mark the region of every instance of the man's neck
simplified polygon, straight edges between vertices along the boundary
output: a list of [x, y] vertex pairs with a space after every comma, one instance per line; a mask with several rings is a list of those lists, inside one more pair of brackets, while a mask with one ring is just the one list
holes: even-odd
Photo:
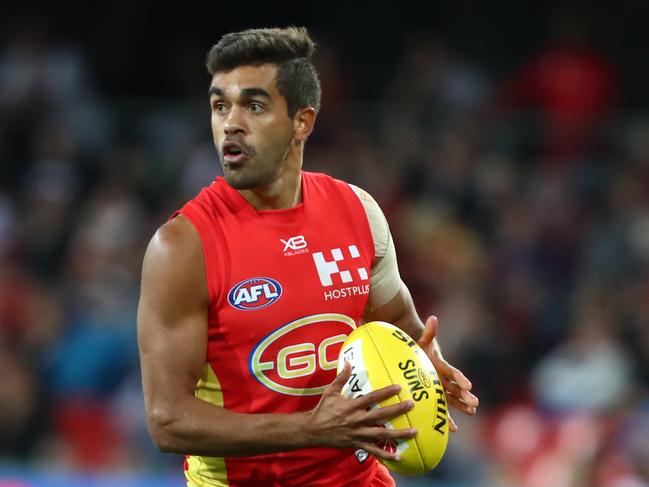
[[301, 167], [293, 169], [287, 169], [274, 181], [268, 186], [252, 189], [242, 190], [238, 190], [246, 201], [257, 210], [274, 210], [291, 208], [299, 204], [302, 200]]

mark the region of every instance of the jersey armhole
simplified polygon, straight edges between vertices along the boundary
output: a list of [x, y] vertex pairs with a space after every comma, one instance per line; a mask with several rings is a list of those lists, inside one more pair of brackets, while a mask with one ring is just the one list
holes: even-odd
[[381, 258], [385, 256], [389, 248], [391, 237], [389, 227], [386, 219], [378, 204], [371, 195], [359, 187], [349, 183], [348, 184], [353, 191], [362, 205], [370, 230], [372, 236], [374, 248], [374, 257], [373, 266]]
[[362, 204], [371, 231], [375, 252], [375, 256], [372, 264], [370, 280], [371, 288], [369, 299], [370, 310], [380, 306], [391, 300], [398, 293], [401, 286], [401, 282], [394, 245], [387, 220], [377, 202], [364, 190], [354, 185], [349, 184]]

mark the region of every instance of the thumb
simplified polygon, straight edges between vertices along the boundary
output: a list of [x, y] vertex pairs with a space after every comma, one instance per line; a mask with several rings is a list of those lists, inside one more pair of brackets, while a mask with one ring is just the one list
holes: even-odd
[[340, 393], [343, 387], [350, 377], [351, 375], [351, 366], [349, 362], [345, 362], [342, 370], [341, 371], [328, 387], [329, 390], [333, 392]]
[[430, 345], [437, 334], [438, 328], [438, 321], [436, 316], [432, 315], [426, 320], [424, 330], [418, 342], [419, 346], [424, 349]]

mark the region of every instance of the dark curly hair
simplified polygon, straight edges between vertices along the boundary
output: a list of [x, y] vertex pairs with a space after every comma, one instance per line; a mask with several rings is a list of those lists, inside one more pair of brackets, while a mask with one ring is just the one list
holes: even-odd
[[228, 71], [241, 66], [270, 63], [278, 66], [276, 80], [277, 89], [287, 102], [289, 116], [293, 117], [299, 108], [313, 107], [317, 112], [320, 108], [321, 86], [316, 70], [311, 61], [311, 57], [315, 51], [315, 44], [304, 27], [288, 27], [286, 28], [268, 28], [252, 29], [227, 34], [209, 51], [206, 62], [207, 71], [212, 75], [218, 72]]

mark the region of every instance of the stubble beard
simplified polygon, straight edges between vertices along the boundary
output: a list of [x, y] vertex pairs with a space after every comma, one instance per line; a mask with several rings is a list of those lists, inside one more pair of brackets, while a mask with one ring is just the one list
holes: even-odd
[[224, 161], [223, 154], [219, 151], [225, 180], [233, 188], [239, 190], [248, 190], [263, 187], [268, 185], [278, 177], [290, 152], [292, 141], [292, 135], [287, 141], [276, 144], [264, 152], [261, 156], [251, 147], [247, 158], [241, 167], [229, 168]]

